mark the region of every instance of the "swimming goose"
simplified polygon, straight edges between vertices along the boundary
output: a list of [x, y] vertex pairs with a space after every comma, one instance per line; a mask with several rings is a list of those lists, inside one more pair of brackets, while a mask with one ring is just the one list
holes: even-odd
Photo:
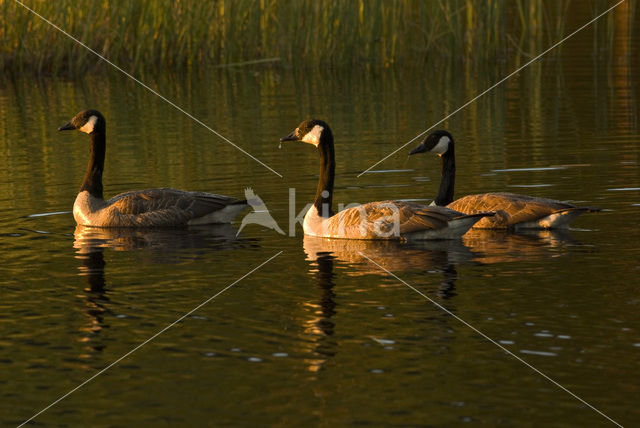
[[317, 147], [320, 155], [320, 175], [314, 204], [305, 215], [303, 225], [305, 234], [314, 236], [353, 239], [399, 239], [404, 240], [451, 239], [461, 237], [475, 222], [494, 213], [479, 213], [468, 215], [443, 207], [429, 207], [416, 203], [392, 200], [369, 203], [345, 209], [337, 213], [332, 212], [332, 201], [334, 182], [335, 165], [333, 136], [328, 124], [320, 120], [305, 120], [290, 134], [279, 141], [300, 141]]
[[220, 195], [202, 192], [191, 192], [166, 188], [160, 188], [122, 193], [108, 200], [103, 200], [102, 172], [103, 174], [106, 146], [106, 122], [104, 116], [96, 110], [87, 110], [79, 113], [68, 123], [60, 127], [58, 131], [69, 130], [78, 130], [89, 134], [91, 143], [90, 158], [82, 186], [73, 206], [73, 214], [77, 224], [98, 227], [171, 227], [215, 223], [227, 223], [248, 206], [246, 201]]
[[438, 130], [429, 135], [414, 149], [408, 154], [412, 155], [417, 153], [432, 152], [438, 154], [442, 160], [442, 176], [438, 194], [432, 205], [443, 206], [469, 214], [477, 212], [496, 211], [496, 216], [484, 218], [474, 225], [474, 228], [497, 229], [523, 229], [527, 228], [540, 229], [568, 228], [570, 222], [582, 213], [599, 211], [599, 208], [580, 207], [557, 200], [535, 197], [504, 192], [469, 195], [453, 202], [455, 179], [455, 164], [454, 141], [452, 136], [448, 131]]

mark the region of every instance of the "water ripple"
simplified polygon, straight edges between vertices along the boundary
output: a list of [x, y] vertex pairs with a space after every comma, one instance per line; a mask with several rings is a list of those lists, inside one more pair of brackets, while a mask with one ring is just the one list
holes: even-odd
[[495, 172], [522, 172], [539, 171], [562, 170], [568, 168], [565, 166], [552, 166], [548, 167], [541, 167], [519, 168], [497, 169], [493, 169], [490, 171]]

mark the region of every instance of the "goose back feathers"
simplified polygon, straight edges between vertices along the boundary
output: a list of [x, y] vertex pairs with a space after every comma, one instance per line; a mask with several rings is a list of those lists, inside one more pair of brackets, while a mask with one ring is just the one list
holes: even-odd
[[132, 191], [120, 194], [108, 200], [98, 198], [85, 191], [79, 193], [74, 204], [73, 211], [74, 217], [77, 223], [82, 225], [102, 227], [171, 227], [215, 223], [229, 223], [235, 216], [246, 208], [244, 201], [240, 201], [226, 196], [200, 192], [191, 192], [165, 188], [138, 191]]
[[594, 209], [583, 207], [578, 207], [561, 201], [503, 192], [491, 193], [469, 195], [461, 198], [446, 206], [461, 212], [471, 213], [491, 210], [496, 211], [495, 217], [482, 219], [473, 227], [486, 229], [517, 228], [539, 228], [543, 229], [560, 228], [567, 228], [570, 222], [582, 213], [591, 211]]

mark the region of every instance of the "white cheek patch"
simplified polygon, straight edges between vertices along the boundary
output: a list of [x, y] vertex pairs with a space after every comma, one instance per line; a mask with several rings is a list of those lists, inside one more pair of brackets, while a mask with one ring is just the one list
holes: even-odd
[[89, 134], [93, 131], [98, 118], [94, 115], [92, 115], [86, 123], [80, 128], [78, 128], [78, 130], [86, 133]]
[[441, 155], [448, 151], [449, 147], [450, 141], [449, 137], [445, 136], [444, 136], [439, 139], [439, 140], [437, 144], [431, 149], [431, 152], [434, 152], [440, 155]]
[[311, 144], [317, 147], [319, 144], [320, 140], [320, 136], [322, 132], [324, 129], [323, 127], [319, 125], [315, 125], [313, 129], [304, 136], [301, 140], [303, 142]]

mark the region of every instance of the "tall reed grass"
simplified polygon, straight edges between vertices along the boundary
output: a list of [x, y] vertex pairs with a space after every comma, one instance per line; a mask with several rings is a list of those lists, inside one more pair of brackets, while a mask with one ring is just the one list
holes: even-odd
[[[549, 38], [555, 39], [562, 34], [570, 0], [545, 1], [541, 0], [446, 0], [340, 0], [328, 1], [306, 0], [172, 0], [55, 0], [23, 0], [25, 4], [99, 53], [127, 70], [155, 70], [207, 64], [222, 65], [275, 58], [293, 66], [352, 66], [365, 63], [386, 66], [393, 64], [420, 65], [435, 55], [457, 60], [499, 59], [512, 54], [534, 53]], [[12, 72], [58, 73], [63, 72], [82, 73], [100, 63], [97, 57], [12, 0], [0, 0], [0, 68]]]

